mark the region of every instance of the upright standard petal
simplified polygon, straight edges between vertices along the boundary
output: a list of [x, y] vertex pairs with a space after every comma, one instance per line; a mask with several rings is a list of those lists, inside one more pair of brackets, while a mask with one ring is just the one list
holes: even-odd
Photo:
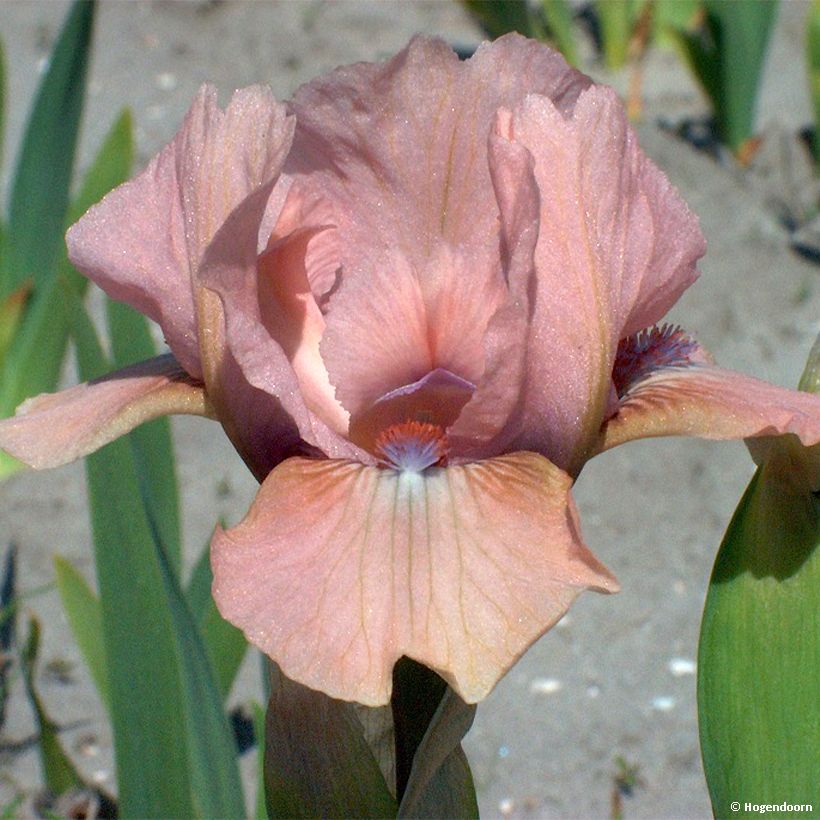
[[277, 175], [292, 140], [293, 121], [267, 91], [255, 86], [236, 92], [224, 113], [217, 107], [215, 89], [204, 85], [175, 138], [140, 175], [111, 192], [69, 230], [67, 237], [70, 258], [75, 266], [117, 300], [124, 301], [159, 323], [174, 354], [191, 376], [202, 377], [193, 277], [209, 242], [230, 213], [245, 197]]
[[568, 66], [558, 52], [517, 35], [509, 35], [489, 44], [481, 45], [471, 60], [460, 62], [451, 48], [441, 40], [416, 38], [394, 58], [383, 64], [357, 64], [339, 69], [298, 89], [291, 104], [298, 120], [294, 147], [285, 168], [306, 200], [324, 200], [332, 205], [334, 222], [341, 237], [339, 262], [347, 270], [360, 268], [395, 249], [416, 266], [423, 266], [431, 250], [441, 239], [453, 246], [468, 245], [483, 265], [497, 260], [497, 207], [492, 198], [487, 158], [487, 139], [497, 109], [515, 106], [530, 91], [546, 95], [562, 107], [570, 106], [591, 80]]
[[[317, 348], [325, 322], [316, 305], [305, 275], [304, 257], [312, 232], [303, 228], [273, 242], [264, 254], [258, 256], [256, 238], [263, 215], [269, 185], [247, 199], [231, 214], [208, 247], [197, 278], [201, 286], [220, 299], [225, 322], [214, 330], [225, 335], [227, 351], [215, 378], [213, 390], [223, 425], [260, 481], [274, 464], [292, 452], [293, 430], [309, 444], [334, 457], [357, 457], [358, 449], [343, 437], [347, 427], [347, 414], [335, 400]], [[281, 448], [269, 449], [263, 462], [255, 463], [256, 451], [248, 442], [258, 439], [259, 428], [280, 428]], [[255, 418], [247, 413], [249, 391], [261, 391], [270, 397], [269, 403], [252, 402], [261, 415]], [[279, 457], [270, 462], [277, 449]]]
[[339, 698], [377, 706], [390, 700], [392, 665], [404, 654], [438, 671], [468, 703], [482, 699], [531, 643], [552, 626], [584, 588], [615, 592], [618, 584], [582, 543], [570, 491], [571, 479], [537, 454], [519, 453], [478, 463], [412, 473], [364, 466], [353, 462], [289, 459], [274, 470], [264, 483], [244, 522], [229, 531], [217, 530], [212, 545], [215, 600], [224, 617], [244, 630], [249, 640], [273, 658], [290, 678]]
[[541, 452], [574, 475], [590, 454], [609, 400], [610, 378], [618, 340], [648, 316], [658, 320], [696, 276], [695, 263], [705, 248], [695, 218], [640, 150], [615, 93], [596, 86], [582, 93], [571, 113], [562, 113], [547, 97], [532, 95], [512, 113], [507, 138], [527, 148], [534, 158], [534, 174], [540, 193], [540, 231], [535, 255], [536, 277], [528, 351], [528, 367], [523, 432], [514, 445]]
[[165, 355], [123, 369], [101, 378], [52, 394], [41, 394], [22, 403], [13, 417], [0, 421], [0, 447], [30, 466], [39, 469], [57, 467], [91, 453], [143, 423], [164, 415], [173, 414], [212, 415], [202, 385], [194, 382], [171, 355]]

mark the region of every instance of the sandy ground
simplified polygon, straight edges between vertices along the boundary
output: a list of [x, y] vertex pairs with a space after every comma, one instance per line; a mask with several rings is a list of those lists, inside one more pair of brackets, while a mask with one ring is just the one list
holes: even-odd
[[[588, 464], [575, 489], [587, 542], [620, 579], [624, 591], [616, 597], [583, 596], [565, 620], [526, 655], [481, 707], [466, 744], [485, 817], [607, 817], [619, 756], [640, 772], [638, 786], [624, 801], [624, 817], [707, 817], [710, 811], [697, 744], [694, 663], [701, 610], [713, 558], [732, 511], [753, 469], [743, 444], [658, 439], [618, 449]], [[269, 83], [282, 99], [302, 82], [340, 63], [388, 56], [417, 31], [439, 34], [460, 45], [475, 43], [481, 35], [459, 6], [446, 2], [101, 2], [81, 158], [84, 165], [122, 105], [135, 111], [139, 167], [171, 136], [201, 81], [216, 83], [224, 101], [233, 88], [256, 82]], [[671, 54], [657, 52], [647, 64], [644, 145], [698, 213], [709, 244], [701, 281], [684, 296], [673, 315], [725, 364], [787, 386], [795, 385], [818, 327], [818, 269], [794, 255], [771, 207], [771, 195], [785, 185], [776, 169], [767, 181], [718, 164], [653, 127], [654, 118], [696, 115], [706, 110], [698, 92]], [[45, 629], [39, 687], [52, 716], [66, 728], [63, 740], [89, 778], [110, 789], [114, 783], [110, 733], [53, 589], [52, 554], [65, 555], [92, 577], [82, 467], [76, 464], [47, 474], [21, 474], [0, 488], [0, 515], [6, 540], [20, 547], [20, 588]], [[201, 550], [218, 515], [238, 521], [256, 488], [216, 425], [199, 420], [175, 421], [189, 561]], [[6, 2], [0, 8], [0, 29], [9, 65], [9, 147], [15, 147], [43, 62], [66, 9], [65, 2]], [[810, 121], [802, 58], [802, 21], [807, 4], [784, 2], [767, 69], [759, 120], [762, 129], [794, 129]], [[0, 742], [0, 808], [20, 790], [30, 793], [41, 783], [36, 752], [25, 744], [34, 724], [18, 680]], [[250, 661], [232, 698], [238, 703], [256, 695], [259, 666]], [[623, 89], [627, 77], [612, 78]], [[738, 794], [737, 800], [765, 798]]]

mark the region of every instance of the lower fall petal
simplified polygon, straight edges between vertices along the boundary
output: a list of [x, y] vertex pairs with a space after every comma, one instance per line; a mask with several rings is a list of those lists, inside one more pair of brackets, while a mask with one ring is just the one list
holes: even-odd
[[57, 467], [89, 454], [141, 424], [163, 415], [176, 414], [211, 415], [203, 387], [192, 380], [172, 355], [164, 355], [123, 369], [104, 377], [52, 394], [43, 394], [27, 400], [19, 407], [14, 417], [0, 421], [0, 447], [30, 466], [39, 469]]
[[820, 397], [775, 386], [761, 380], [706, 363], [661, 368], [632, 386], [622, 398], [616, 414], [603, 426], [599, 452], [634, 439], [650, 437], [681, 435], [717, 439], [734, 439], [795, 433], [805, 446], [820, 442]]
[[482, 700], [524, 651], [563, 615], [577, 595], [586, 588], [615, 592], [618, 584], [582, 543], [568, 476], [536, 453], [518, 453], [472, 464], [433, 469], [417, 474], [365, 466], [351, 461], [290, 459], [269, 474], [243, 523], [228, 531], [218, 528], [212, 541], [213, 595], [223, 616], [244, 630], [250, 641], [274, 659], [289, 677], [338, 698], [376, 706], [389, 702], [392, 665], [404, 654], [435, 669], [467, 703]]

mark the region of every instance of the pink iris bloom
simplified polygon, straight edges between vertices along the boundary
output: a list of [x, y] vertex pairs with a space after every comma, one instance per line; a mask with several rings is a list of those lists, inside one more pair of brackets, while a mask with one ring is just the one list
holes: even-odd
[[292, 678], [335, 697], [375, 705], [390, 700], [392, 665], [404, 654], [438, 671], [467, 702], [479, 701], [584, 589], [614, 592], [618, 583], [583, 544], [570, 488], [586, 460], [597, 453], [635, 438], [682, 434], [726, 439], [794, 433], [807, 445], [820, 441], [820, 400], [719, 368], [696, 342], [679, 329], [655, 326], [693, 280], [705, 245], [696, 219], [660, 171], [642, 154], [614, 91], [591, 82], [543, 45], [509, 34], [461, 62], [444, 42], [418, 37], [388, 63], [345, 66], [300, 88], [287, 105], [257, 86], [237, 92], [223, 113], [209, 87], [201, 90], [176, 137], [139, 176], [112, 192], [67, 233], [72, 262], [114, 298], [127, 302], [160, 324], [173, 354], [23, 405], [15, 418], [0, 423], [0, 446], [37, 468], [80, 457], [147, 419], [166, 413], [198, 413], [217, 417], [262, 486], [242, 523], [213, 537], [214, 596], [220, 611]]

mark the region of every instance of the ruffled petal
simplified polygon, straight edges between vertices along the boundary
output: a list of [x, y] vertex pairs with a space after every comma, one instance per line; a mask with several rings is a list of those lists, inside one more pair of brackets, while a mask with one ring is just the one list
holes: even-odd
[[602, 428], [599, 452], [631, 440], [650, 437], [681, 435], [715, 439], [736, 439], [792, 433], [797, 435], [805, 446], [820, 442], [820, 396], [778, 387], [746, 375], [712, 365], [696, 364], [660, 368], [632, 386], [621, 400], [616, 413]]
[[237, 91], [224, 113], [218, 108], [215, 89], [204, 85], [173, 141], [134, 179], [115, 189], [68, 231], [67, 242], [72, 263], [114, 298], [128, 303], [160, 324], [171, 349], [188, 372], [201, 378], [193, 277], [209, 242], [230, 213], [248, 195], [276, 175], [292, 142], [293, 118], [286, 116], [285, 108], [260, 86]]
[[508, 137], [528, 149], [534, 159], [534, 174], [540, 193], [540, 233], [535, 254], [537, 277], [532, 314], [523, 432], [514, 445], [540, 452], [574, 474], [590, 453], [609, 400], [610, 378], [618, 339], [646, 323], [646, 316], [658, 318], [696, 277], [695, 262], [705, 248], [696, 220], [651, 163], [641, 153], [616, 94], [609, 89], [596, 86], [582, 93], [570, 114], [560, 111], [547, 97], [531, 95], [512, 114]]
[[[312, 232], [302, 229], [275, 241], [261, 257], [256, 255], [256, 234], [264, 207], [264, 187], [233, 212], [207, 249], [197, 280], [220, 297], [224, 316], [224, 332], [230, 356], [225, 358], [215, 382], [223, 423], [232, 439], [249, 465], [257, 453], [246, 441], [258, 437], [258, 428], [277, 430], [283, 448], [291, 448], [294, 427], [305, 441], [333, 457], [368, 458], [342, 436], [347, 430], [347, 415], [335, 400], [317, 348], [324, 324], [306, 280], [304, 257]], [[247, 414], [248, 390], [261, 391], [271, 398], [267, 405], [255, 398], [252, 405], [263, 415]], [[264, 464], [251, 467], [258, 478], [263, 478], [271, 464], [268, 457]], [[288, 450], [279, 448], [281, 456]]]
[[143, 423], [163, 415], [182, 414], [212, 416], [202, 385], [195, 382], [170, 354], [122, 369], [102, 378], [52, 394], [41, 394], [22, 403], [14, 417], [0, 421], [0, 447], [36, 470], [60, 466], [92, 452]]
[[288, 677], [339, 698], [376, 706], [389, 702], [392, 666], [404, 654], [438, 671], [468, 703], [482, 699], [531, 643], [555, 623], [584, 588], [615, 592], [617, 582], [583, 545], [570, 492], [571, 478], [538, 455], [520, 452], [483, 462], [411, 474], [340, 461], [288, 460], [275, 469], [265, 481], [245, 520], [230, 531], [217, 530], [212, 543], [215, 600], [224, 617], [244, 630], [250, 641], [276, 660]]
[[418, 37], [388, 63], [345, 66], [298, 89], [292, 104], [297, 117], [296, 139], [285, 169], [306, 198], [331, 202], [341, 242], [339, 263], [347, 270], [366, 267], [389, 251], [396, 250], [417, 267], [424, 264], [431, 248], [442, 239], [453, 246], [468, 245], [484, 265], [497, 258], [497, 207], [491, 196], [486, 143], [496, 111], [501, 107], [513, 107], [530, 91], [548, 96], [563, 108], [570, 105], [591, 80], [568, 66], [558, 52], [517, 35], [510, 35], [482, 45], [470, 60], [460, 61], [450, 47], [441, 40]]

